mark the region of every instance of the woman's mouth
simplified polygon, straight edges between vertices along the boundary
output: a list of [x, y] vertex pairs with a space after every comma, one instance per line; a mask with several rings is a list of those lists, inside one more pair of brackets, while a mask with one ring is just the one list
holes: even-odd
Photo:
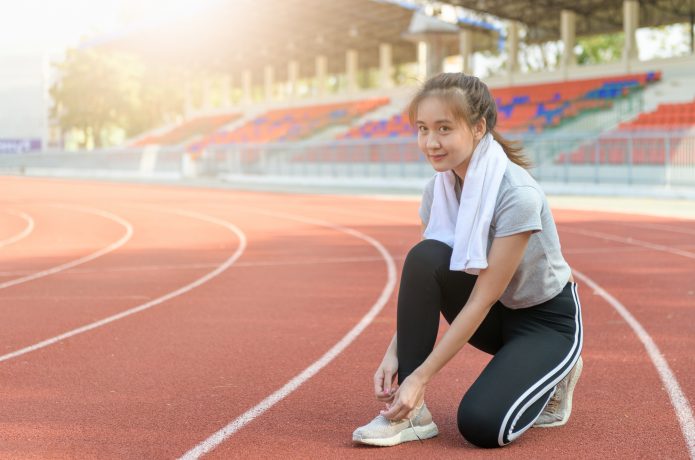
[[447, 154], [440, 154], [436, 155], [430, 155], [430, 159], [435, 162], [441, 161]]

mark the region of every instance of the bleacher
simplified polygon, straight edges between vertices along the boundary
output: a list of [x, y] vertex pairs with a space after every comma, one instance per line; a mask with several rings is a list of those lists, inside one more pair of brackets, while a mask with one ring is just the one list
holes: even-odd
[[639, 74], [631, 74], [606, 78], [599, 78], [493, 89], [492, 92], [498, 106], [498, 124], [500, 132], [519, 131], [541, 132], [549, 127], [556, 126], [566, 120], [589, 110], [610, 108], [613, 100], [627, 96], [630, 92], [642, 89], [650, 83], [660, 80], [661, 75], [658, 71]]
[[[618, 99], [623, 98], [653, 82], [661, 79], [659, 71], [610, 77], [531, 85], [497, 88], [491, 90], [498, 107], [498, 130], [503, 133], [540, 133], [550, 128], [561, 125], [564, 121], [592, 111], [610, 108]], [[390, 139], [411, 139], [417, 135], [415, 129], [409, 124], [407, 109], [386, 119], [368, 121], [336, 137], [336, 144], [326, 153], [319, 147], [306, 149], [303, 153], [294, 155], [290, 161], [322, 162], [326, 161], [343, 162], [417, 162], [423, 160], [417, 149], [408, 149], [399, 144], [387, 145]], [[372, 140], [374, 145], [349, 145], [350, 140]]]
[[[548, 128], [560, 125], [563, 121], [589, 111], [610, 108], [614, 100], [627, 96], [630, 92], [642, 89], [648, 84], [660, 80], [661, 76], [660, 72], [647, 72], [647, 73], [623, 75], [607, 78], [599, 78], [530, 85], [495, 88], [491, 90], [498, 107], [498, 124], [497, 129], [501, 132], [533, 132], [538, 133]], [[384, 120], [370, 121], [343, 134], [337, 139], [374, 139], [416, 136], [416, 132], [408, 122], [406, 111]]]
[[196, 136], [205, 136], [241, 117], [240, 113], [228, 113], [228, 114], [205, 116], [196, 117], [177, 126], [159, 135], [150, 135], [140, 139], [130, 145], [134, 147], [156, 144], [161, 145], [178, 145]]
[[[132, 145], [141, 146], [151, 144], [176, 145], [192, 139], [187, 148], [192, 152], [198, 152], [211, 145], [238, 144], [260, 144], [272, 142], [290, 142], [306, 139], [330, 127], [346, 126], [373, 110], [389, 103], [389, 99], [385, 97], [338, 103], [313, 105], [271, 110], [233, 130], [226, 131], [219, 129], [238, 118], [240, 114], [232, 114], [198, 117], [163, 134], [144, 137]], [[617, 100], [661, 78], [660, 71], [623, 75], [606, 78], [598, 78], [519, 86], [495, 88], [491, 90], [498, 107], [498, 130], [503, 133], [533, 132], [538, 133], [561, 124], [567, 120], [590, 111], [609, 108]], [[407, 109], [385, 119], [369, 121], [336, 136], [335, 140], [413, 138], [417, 133], [408, 120]], [[675, 115], [671, 114], [666, 120], [673, 120]]]
[[388, 103], [389, 98], [377, 98], [340, 103], [306, 106], [286, 109], [272, 110], [232, 131], [218, 131], [189, 146], [189, 150], [198, 151], [210, 145], [230, 144], [234, 143], [255, 144], [298, 141], [318, 133], [331, 126], [347, 125], [355, 119], [363, 116], [369, 112]]
[[360, 126], [352, 128], [346, 133], [338, 136], [338, 139], [378, 139], [400, 137], [412, 137], [416, 135], [416, 132], [409, 122], [407, 112], [404, 111], [384, 120], [375, 120], [369, 121]]
[[[167, 145], [179, 144], [196, 136], [187, 148], [190, 153], [201, 153], [206, 146], [234, 144], [259, 144], [300, 141], [312, 137], [330, 127], [347, 126], [372, 111], [389, 103], [388, 97], [337, 103], [311, 105], [271, 110], [247, 122], [235, 129], [226, 131], [219, 129], [241, 116], [234, 114], [200, 117], [158, 136], [152, 136], [139, 140], [136, 145], [156, 143]], [[610, 77], [497, 88], [491, 90], [498, 107], [498, 130], [503, 133], [541, 133], [589, 111], [608, 109], [617, 101], [661, 78], [660, 71]], [[317, 147], [309, 147], [293, 154], [289, 161], [325, 162], [415, 162], [423, 161], [416, 148], [406, 148], [397, 141], [412, 139], [418, 134], [409, 122], [406, 108], [388, 118], [368, 121], [334, 137], [335, 145], [328, 154]], [[655, 112], [641, 115], [634, 121], [621, 125], [618, 131], [632, 131], [659, 127], [671, 129], [684, 125], [694, 125], [695, 104], [662, 104]], [[631, 147], [631, 158], [638, 163], [663, 163], [665, 157], [663, 140], [647, 140]], [[598, 162], [617, 164], [625, 162], [627, 149], [621, 140], [602, 139]], [[568, 162], [579, 163], [596, 162], [596, 146], [587, 143], [573, 151], [569, 158], [563, 154], [556, 156], [554, 163]], [[350, 145], [352, 141], [374, 141], [374, 146], [364, 144]], [[395, 145], [385, 145], [395, 140]]]
[[556, 158], [555, 163], [588, 164], [612, 164], [616, 165], [628, 163], [651, 165], [662, 165], [666, 163], [677, 163], [681, 141], [688, 135], [688, 130], [695, 130], [695, 101], [683, 103], [660, 103], [654, 111], [642, 113], [634, 120], [620, 124], [616, 129], [603, 134], [597, 139], [581, 146], [569, 154], [560, 155]]
[[655, 111], [640, 114], [636, 120], [622, 124], [618, 129], [622, 131], [657, 130], [680, 130], [689, 128], [695, 126], [695, 101], [684, 103], [668, 103], [660, 104]]

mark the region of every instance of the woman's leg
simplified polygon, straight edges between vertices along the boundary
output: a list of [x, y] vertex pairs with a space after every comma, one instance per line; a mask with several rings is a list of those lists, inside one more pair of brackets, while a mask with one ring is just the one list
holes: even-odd
[[555, 385], [568, 374], [580, 356], [583, 337], [580, 306], [575, 284], [571, 283], [555, 298], [537, 306], [516, 310], [506, 309], [503, 314], [503, 330], [504, 344], [464, 396], [459, 406], [458, 417], [459, 430], [469, 442], [482, 447], [496, 447], [505, 445], [517, 438], [534, 423], [554, 391]]
[[[435, 240], [423, 240], [410, 250], [404, 263], [398, 297], [397, 330], [397, 353], [399, 362], [398, 379], [399, 384], [419, 366], [431, 352], [434, 346], [438, 332], [440, 311], [450, 324], [468, 300], [477, 277], [463, 272], [449, 270], [452, 249], [445, 244]], [[496, 304], [488, 315], [471, 340], [471, 344], [484, 351], [493, 354], [502, 346], [501, 324], [499, 320], [502, 308], [501, 304]]]

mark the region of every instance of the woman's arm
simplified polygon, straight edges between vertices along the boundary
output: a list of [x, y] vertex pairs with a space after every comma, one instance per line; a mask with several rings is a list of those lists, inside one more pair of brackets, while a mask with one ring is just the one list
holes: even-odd
[[397, 349], [397, 333], [395, 333], [373, 378], [375, 396], [379, 401], [388, 402], [392, 400], [395, 389], [394, 381], [397, 375], [398, 366]]
[[407, 380], [411, 380], [412, 388], [405, 394], [395, 398], [394, 403], [384, 415], [393, 420], [405, 418], [420, 401], [424, 393], [424, 387], [435, 374], [466, 344], [482, 322], [492, 306], [501, 296], [509, 283], [524, 255], [531, 233], [531, 231], [494, 239], [488, 257], [488, 269], [481, 270], [471, 294], [467, 302], [446, 332], [425, 361], [408, 377], [399, 390], [405, 388]]
[[523, 256], [530, 238], [531, 232], [522, 233], [494, 239], [488, 258], [488, 268], [481, 271], [470, 296], [466, 304], [427, 359], [414, 372], [425, 384], [467, 343], [480, 325], [492, 306], [501, 296], [507, 287]]

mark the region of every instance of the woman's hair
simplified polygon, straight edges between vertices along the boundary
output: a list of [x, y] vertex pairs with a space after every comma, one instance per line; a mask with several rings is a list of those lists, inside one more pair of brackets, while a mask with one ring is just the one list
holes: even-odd
[[479, 78], [461, 73], [442, 73], [429, 79], [413, 98], [408, 108], [408, 112], [411, 125], [415, 126], [419, 103], [428, 96], [439, 96], [450, 108], [455, 119], [465, 121], [469, 127], [475, 126], [483, 117], [486, 121], [486, 129], [501, 146], [509, 159], [513, 162], [525, 168], [529, 168], [532, 164], [522, 152], [522, 148], [518, 143], [507, 140], [495, 130], [497, 119], [497, 110], [496, 105], [488, 88]]

